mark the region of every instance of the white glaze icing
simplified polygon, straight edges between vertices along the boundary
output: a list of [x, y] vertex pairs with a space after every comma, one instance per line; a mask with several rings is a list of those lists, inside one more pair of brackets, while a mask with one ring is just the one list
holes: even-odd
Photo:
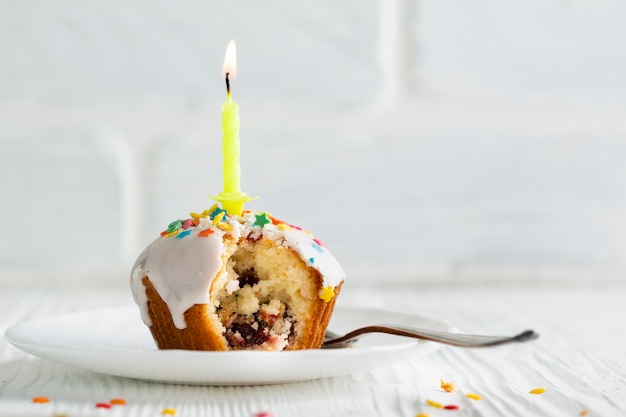
[[[199, 225], [185, 230], [179, 229], [178, 234], [167, 237], [161, 236], [151, 243], [138, 257], [131, 274], [131, 288], [135, 301], [139, 305], [142, 318], [146, 325], [151, 325], [147, 304], [147, 298], [142, 280], [146, 275], [161, 297], [167, 304], [176, 327], [182, 329], [186, 327], [183, 313], [196, 304], [209, 304], [209, 293], [212, 282], [222, 269], [224, 249], [223, 239], [226, 234], [237, 240], [243, 238], [259, 239], [261, 237], [275, 241], [295, 251], [308, 266], [317, 270], [323, 278], [323, 287], [335, 287], [344, 281], [345, 274], [340, 264], [322, 243], [307, 232], [296, 226], [280, 223], [257, 224], [257, 213], [249, 212], [241, 216], [226, 216], [222, 222], [229, 224], [232, 230], [225, 231], [212, 223], [209, 217], [199, 219]], [[205, 237], [198, 234], [207, 229], [211, 229], [212, 233]]]

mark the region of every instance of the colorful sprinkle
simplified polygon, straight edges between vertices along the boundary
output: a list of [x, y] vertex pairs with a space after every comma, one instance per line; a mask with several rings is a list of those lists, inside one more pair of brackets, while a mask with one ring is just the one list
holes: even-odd
[[416, 417], [431, 417], [428, 414], [424, 413], [420, 413], [415, 416]]
[[272, 222], [272, 224], [277, 225], [281, 224], [285, 224], [287, 223], [274, 217], [268, 214], [268, 216]]
[[289, 225], [285, 223], [281, 223], [277, 225], [277, 227], [279, 230], [286, 231], [292, 230], [292, 227]]
[[263, 412], [258, 412], [254, 414], [254, 417], [274, 417], [274, 414], [268, 411], [261, 411]]
[[585, 409], [581, 410], [580, 415], [580, 416], [584, 416], [588, 415], [588, 410]]
[[216, 221], [222, 221], [222, 220], [225, 216], [227, 214], [226, 210], [221, 209], [218, 207], [216, 207], [213, 211], [212, 209], [210, 215], [211, 220], [212, 220], [215, 222], [216, 217], [220, 219]]
[[175, 230], [171, 232], [165, 234], [164, 236], [167, 238], [174, 236], [175, 236], [179, 233], [180, 229], [176, 229], [178, 230]]
[[189, 230], [185, 230], [181, 232], [176, 236], [177, 239], [181, 239], [189, 235], [193, 231]]
[[321, 247], [321, 246], [314, 242], [312, 242], [312, 247], [318, 251], [319, 253], [323, 253], [324, 250]]
[[218, 212], [216, 213], [214, 212], [211, 218], [212, 220], [212, 224], [216, 225], [224, 219], [226, 212], [219, 209], [217, 210]]
[[322, 288], [319, 293], [319, 298], [320, 298], [326, 302], [329, 302], [335, 295], [333, 286], [328, 286], [323, 288]]
[[215, 232], [211, 229], [207, 229], [200, 231], [198, 234], [199, 237], [206, 237]]
[[115, 398], [110, 400], [110, 404], [115, 405], [126, 405], [126, 401], [123, 399], [119, 398]]
[[426, 401], [428, 405], [433, 407], [436, 408], [443, 408], [443, 405], [437, 402], [430, 400], [428, 400]]
[[455, 387], [453, 383], [444, 381], [445, 380], [440, 380], [440, 388], [447, 392], [451, 392], [455, 390]]
[[108, 403], [96, 403], [95, 406], [97, 408], [111, 409], [112, 407], [112, 405]]
[[233, 230], [233, 228], [229, 223], [221, 222], [219, 223], [217, 223], [216, 226], [220, 229], [224, 231], [229, 231]]
[[193, 224], [193, 219], [188, 219], [184, 221], [183, 222], [181, 226], [184, 229], [186, 229], [190, 228]]
[[317, 244], [321, 247], [327, 246], [322, 242], [322, 241], [317, 238], [313, 238], [314, 242]]
[[443, 407], [443, 409], [450, 410], [458, 410], [459, 408], [459, 406], [457, 405], [447, 405]]
[[271, 220], [267, 217], [267, 213], [264, 212], [259, 214], [255, 214], [256, 219], [254, 223], [253, 224], [254, 226], [258, 226], [262, 228], [267, 224], [271, 223]]
[[315, 262], [315, 258], [311, 257], [310, 259], [309, 257], [309, 260], [311, 263], [312, 264], [316, 263]]
[[466, 397], [473, 400], [481, 400], [482, 398], [482, 396], [478, 394], [473, 393], [469, 393], [465, 395], [467, 396]]
[[49, 401], [50, 401], [48, 397], [44, 397], [42, 396], [40, 397], [34, 397], [32, 400], [33, 403], [49, 403]]
[[164, 408], [161, 413], [163, 415], [175, 415], [177, 413], [176, 409], [172, 408]]
[[200, 218], [204, 218], [210, 215], [211, 211], [213, 211], [212, 209], [217, 208], [217, 205], [214, 205], [211, 209], [205, 210], [201, 213], [190, 212], [190, 216], [195, 220], [199, 220]]
[[529, 391], [530, 394], [542, 394], [546, 392], [546, 389], [544, 388], [537, 388]]
[[177, 230], [182, 226], [183, 220], [175, 220], [169, 224], [167, 229], [166, 231], [167, 233], [171, 233]]

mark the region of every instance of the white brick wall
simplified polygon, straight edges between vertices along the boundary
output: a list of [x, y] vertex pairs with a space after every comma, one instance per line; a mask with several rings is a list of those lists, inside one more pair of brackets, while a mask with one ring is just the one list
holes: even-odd
[[[135, 253], [173, 219], [212, 204], [205, 197], [221, 190], [219, 110], [225, 91], [219, 72], [227, 39], [238, 40], [240, 72], [233, 93], [241, 108], [243, 189], [263, 198], [249, 206], [303, 225], [324, 239], [356, 279], [486, 280], [595, 279], [622, 280], [626, 267], [626, 118], [626, 50], [623, 46], [626, 6], [611, 2], [540, 2], [510, 3], [422, 1], [410, 8], [410, 39], [401, 36], [399, 52], [393, 54], [377, 2], [316, 2], [307, 6], [277, 2], [208, 3], [202, 2], [19, 2], [0, 0], [0, 210], [5, 226], [0, 238], [0, 269], [118, 268], [126, 272]], [[377, 63], [382, 56], [411, 64], [408, 71]], [[403, 94], [408, 79], [415, 82], [415, 95]], [[384, 2], [382, 7], [407, 7], [401, 0]]]

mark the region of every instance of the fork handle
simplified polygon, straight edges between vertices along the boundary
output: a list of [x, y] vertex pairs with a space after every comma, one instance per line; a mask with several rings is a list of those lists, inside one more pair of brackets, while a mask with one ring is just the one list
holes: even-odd
[[324, 342], [324, 347], [338, 343], [348, 343], [355, 340], [361, 336], [368, 333], [382, 333], [414, 338], [436, 342], [459, 347], [487, 347], [500, 345], [515, 342], [524, 342], [535, 339], [540, 335], [532, 330], [527, 330], [514, 336], [495, 336], [471, 335], [452, 333], [428, 329], [419, 329], [405, 326], [380, 324], [382, 325], [367, 326], [352, 331], [340, 337]]

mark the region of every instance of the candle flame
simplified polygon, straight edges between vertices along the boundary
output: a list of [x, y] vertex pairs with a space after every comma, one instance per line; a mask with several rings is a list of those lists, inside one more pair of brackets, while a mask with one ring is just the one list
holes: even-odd
[[236, 45], [234, 40], [230, 40], [227, 46], [222, 71], [222, 76], [225, 77], [228, 73], [228, 76], [231, 80], [235, 78], [236, 74]]

